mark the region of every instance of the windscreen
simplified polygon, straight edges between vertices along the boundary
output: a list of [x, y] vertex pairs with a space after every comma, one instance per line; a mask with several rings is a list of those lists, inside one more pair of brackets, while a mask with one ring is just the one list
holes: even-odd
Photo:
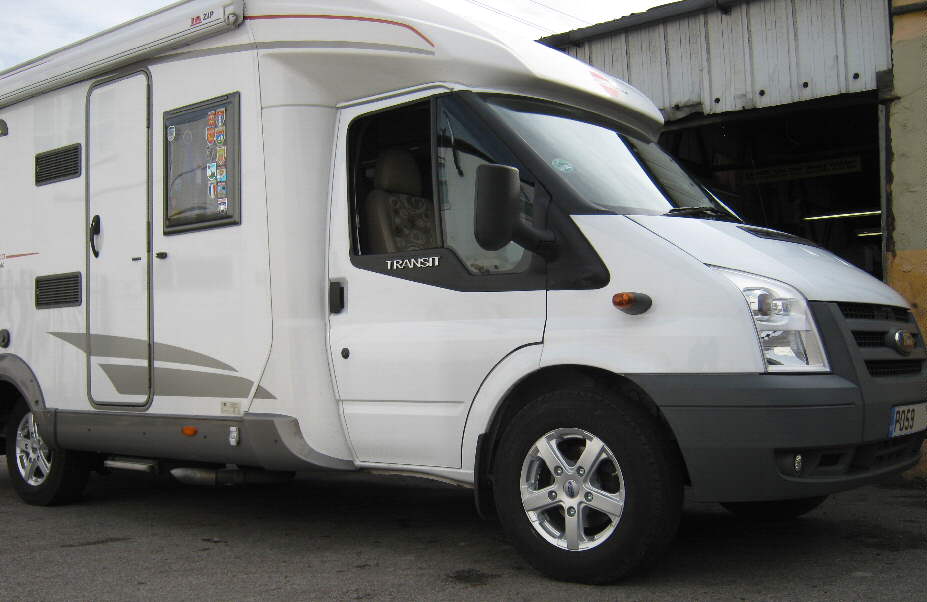
[[485, 100], [579, 196], [595, 207], [620, 214], [665, 214], [679, 208], [706, 207], [725, 215], [729, 213], [703, 187], [694, 181], [676, 162], [655, 143], [636, 139], [620, 132], [615, 125], [592, 113], [541, 101], [503, 96], [485, 96]]

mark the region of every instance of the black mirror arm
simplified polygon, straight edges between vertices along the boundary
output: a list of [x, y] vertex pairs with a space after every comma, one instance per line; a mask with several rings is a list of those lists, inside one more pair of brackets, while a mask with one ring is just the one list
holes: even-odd
[[527, 224], [521, 220], [517, 220], [514, 225], [513, 230], [513, 241], [527, 250], [541, 256], [548, 261], [552, 261], [556, 259], [559, 253], [559, 246], [554, 232], [549, 230], [539, 229]]

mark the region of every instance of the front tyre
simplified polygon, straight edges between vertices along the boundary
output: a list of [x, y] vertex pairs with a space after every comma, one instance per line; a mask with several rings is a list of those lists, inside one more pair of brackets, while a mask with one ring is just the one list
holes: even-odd
[[46, 506], [72, 502], [80, 497], [86, 485], [89, 474], [89, 465], [84, 454], [50, 448], [41, 435], [34, 418], [24, 401], [20, 400], [14, 408], [7, 422], [5, 436], [7, 465], [10, 479], [18, 495], [29, 504]]
[[495, 486], [497, 510], [503, 526], [515, 546], [535, 568], [556, 579], [593, 583], [609, 583], [647, 567], [659, 558], [675, 534], [681, 512], [682, 479], [679, 459], [665, 431], [653, 416], [632, 402], [601, 390], [577, 389], [556, 391], [540, 396], [516, 415], [505, 432], [495, 460]]

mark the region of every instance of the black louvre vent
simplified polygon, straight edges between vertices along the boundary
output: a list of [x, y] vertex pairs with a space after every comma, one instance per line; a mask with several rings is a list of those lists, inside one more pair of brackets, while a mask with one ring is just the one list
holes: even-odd
[[864, 362], [871, 376], [878, 377], [896, 376], [916, 374], [921, 372], [923, 364], [923, 360], [872, 360]]
[[853, 331], [853, 335], [856, 342], [859, 347], [885, 347], [886, 345], [885, 341], [887, 332]]
[[852, 319], [884, 320], [888, 321], [905, 322], [913, 321], [913, 316], [907, 309], [898, 307], [856, 303], [837, 303], [845, 318]]
[[50, 275], [36, 277], [35, 284], [35, 304], [37, 309], [45, 309], [63, 307], [80, 306], [82, 301], [82, 284], [80, 271], [63, 274]]
[[74, 178], [81, 177], [81, 144], [74, 144], [38, 154], [35, 158], [35, 184], [38, 186]]

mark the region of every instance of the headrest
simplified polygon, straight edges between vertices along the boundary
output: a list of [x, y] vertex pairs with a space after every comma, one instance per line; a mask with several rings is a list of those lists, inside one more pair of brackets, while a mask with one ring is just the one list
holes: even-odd
[[421, 179], [417, 165], [411, 153], [403, 149], [394, 147], [382, 151], [376, 162], [374, 184], [375, 189], [397, 193], [417, 196], [421, 195]]

